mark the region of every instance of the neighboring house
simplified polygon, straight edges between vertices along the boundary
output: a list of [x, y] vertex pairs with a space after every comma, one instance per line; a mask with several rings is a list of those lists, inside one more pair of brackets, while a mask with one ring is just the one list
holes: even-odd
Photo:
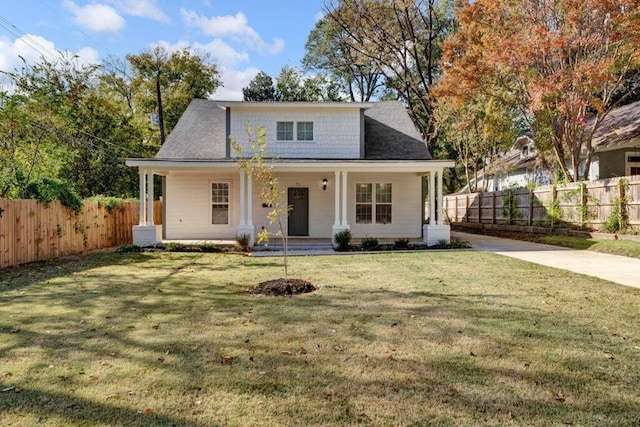
[[[589, 180], [595, 180], [625, 176], [640, 175], [640, 101], [617, 108], [610, 112], [596, 132], [593, 139], [594, 155], [590, 166]], [[547, 185], [553, 182], [555, 175], [555, 171], [545, 166], [539, 161], [532, 135], [528, 133], [517, 138], [510, 150], [505, 153], [497, 160], [480, 171], [478, 189], [485, 188], [489, 191], [498, 191], [516, 187], [525, 187], [531, 185]], [[585, 164], [583, 159], [580, 166], [580, 173], [584, 171]]]
[[[248, 152], [247, 125], [266, 128], [267, 147], [278, 182], [292, 207], [284, 227], [289, 237], [332, 239], [337, 232], [349, 229], [355, 239], [367, 237], [423, 239], [430, 245], [450, 238], [450, 227], [444, 223], [441, 209], [443, 168], [454, 166], [454, 161], [433, 159], [402, 104], [398, 102], [359, 103], [259, 102], [193, 100], [155, 157], [148, 159], [127, 159], [127, 165], [139, 168], [140, 175], [141, 221], [134, 229], [134, 243], [150, 246], [162, 240], [204, 240], [235, 239], [237, 235], [249, 234], [252, 241], [262, 228], [274, 231], [267, 218], [269, 210], [258, 197], [252, 177], [239, 168], [231, 144], [233, 138]], [[153, 175], [163, 176], [163, 225], [157, 226], [152, 223], [153, 195]], [[429, 223], [425, 225], [423, 178], [427, 176], [430, 202]]]

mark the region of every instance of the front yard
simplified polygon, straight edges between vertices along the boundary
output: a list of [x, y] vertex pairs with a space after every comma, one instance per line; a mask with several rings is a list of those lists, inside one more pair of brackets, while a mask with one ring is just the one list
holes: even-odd
[[200, 426], [349, 425], [396, 426], [423, 425], [549, 425], [638, 426], [640, 420], [640, 291], [583, 276], [485, 253], [429, 251], [411, 254], [386, 254], [291, 258], [291, 275], [314, 283], [320, 290], [293, 298], [252, 296], [243, 291], [250, 284], [281, 276], [279, 258], [251, 258], [236, 254], [178, 253], [117, 254], [106, 252], [0, 272], [0, 424], [16, 426], [43, 425], [179, 425]]

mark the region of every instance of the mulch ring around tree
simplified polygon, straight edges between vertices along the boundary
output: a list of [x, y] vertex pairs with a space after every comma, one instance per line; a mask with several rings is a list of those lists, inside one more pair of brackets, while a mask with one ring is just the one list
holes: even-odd
[[280, 278], [262, 282], [247, 290], [248, 293], [256, 295], [279, 296], [292, 296], [315, 291], [317, 289], [314, 285], [307, 281], [300, 279], [291, 278], [286, 280], [284, 278]]

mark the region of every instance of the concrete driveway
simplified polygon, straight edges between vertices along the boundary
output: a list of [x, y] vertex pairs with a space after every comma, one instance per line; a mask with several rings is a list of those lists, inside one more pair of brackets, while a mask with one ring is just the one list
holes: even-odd
[[490, 252], [543, 265], [596, 277], [623, 285], [640, 288], [640, 259], [600, 253], [586, 250], [576, 250], [549, 245], [475, 234], [459, 232], [452, 232], [452, 236], [470, 243], [474, 250]]

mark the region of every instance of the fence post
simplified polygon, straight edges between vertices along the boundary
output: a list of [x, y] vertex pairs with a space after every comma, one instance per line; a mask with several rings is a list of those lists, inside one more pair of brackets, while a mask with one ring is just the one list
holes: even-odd
[[557, 190], [556, 185], [553, 185], [551, 191], [551, 206], [552, 214], [548, 215], [550, 219], [550, 226], [553, 230], [554, 226], [554, 216], [558, 215], [559, 208], [557, 205]]
[[483, 192], [479, 192], [478, 195], [478, 221], [476, 222], [480, 223], [482, 222], [481, 220], [482, 208], [483, 196]]
[[467, 219], [466, 223], [467, 222], [468, 223], [472, 222], [470, 221], [469, 202], [469, 197], [470, 193], [467, 193], [465, 196], [465, 215]]
[[496, 224], [496, 193], [494, 190], [492, 193], [492, 224]]
[[628, 223], [628, 216], [626, 194], [626, 190], [627, 180], [624, 178], [620, 178], [618, 182], [619, 192], [619, 225], [620, 231], [624, 233], [626, 231]]
[[529, 205], [528, 220], [527, 222], [528, 226], [532, 226], [533, 220], [533, 210], [534, 206], [533, 201], [533, 189], [529, 188]]
[[586, 183], [582, 181], [580, 188], [581, 193], [580, 194], [580, 210], [581, 226], [583, 229], [586, 225], [588, 218], [587, 195]]

